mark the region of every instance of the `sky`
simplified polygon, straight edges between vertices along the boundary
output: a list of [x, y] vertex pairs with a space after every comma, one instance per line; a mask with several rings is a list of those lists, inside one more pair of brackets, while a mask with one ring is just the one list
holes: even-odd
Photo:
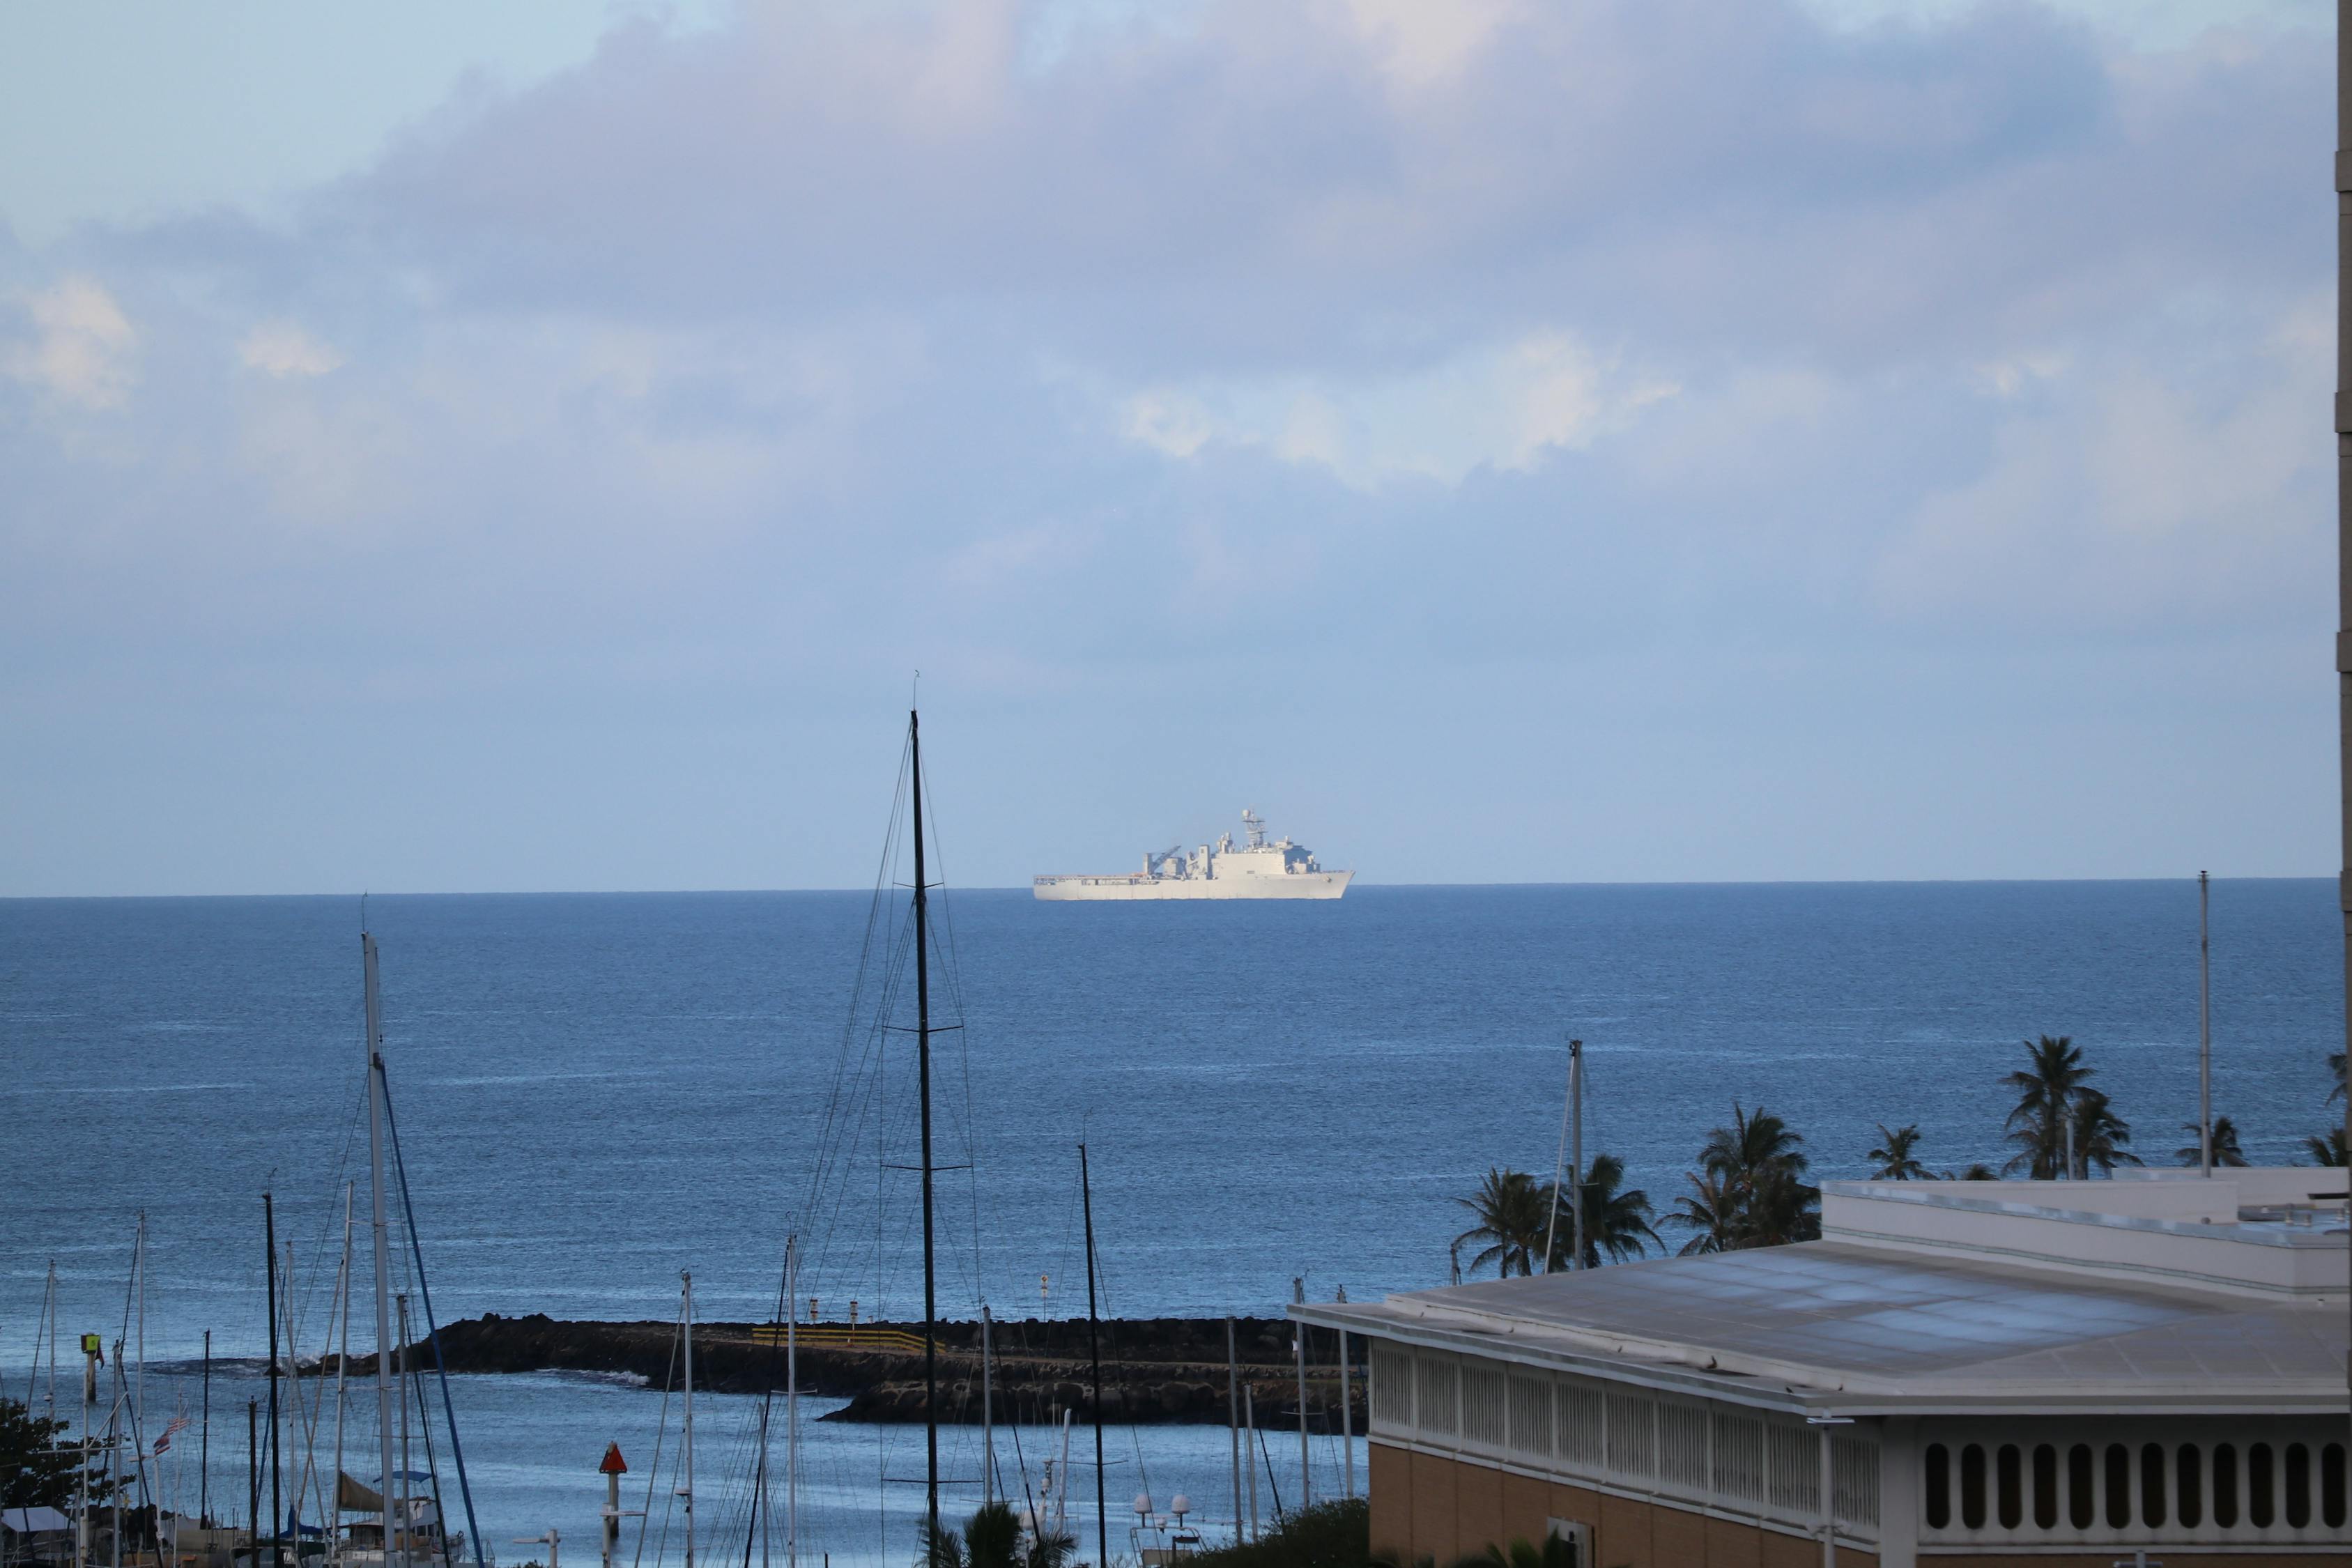
[[2332, 443], [2332, 11], [2309, 0], [1164, 0], [345, 6], [229, 1], [207, 8], [33, 3], [0, 12], [0, 896], [868, 886], [914, 693], [949, 877], [968, 887], [1139, 865], [1143, 851], [1234, 830], [1244, 805], [1368, 883], [2327, 875], [2336, 864]]

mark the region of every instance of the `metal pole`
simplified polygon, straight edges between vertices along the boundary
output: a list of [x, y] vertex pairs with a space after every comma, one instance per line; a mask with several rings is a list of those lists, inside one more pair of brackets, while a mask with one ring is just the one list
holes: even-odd
[[[397, 1353], [399, 1456], [399, 1521], [404, 1537], [411, 1536], [412, 1510], [408, 1505], [407, 1478], [413, 1468], [410, 1452], [408, 1342], [410, 1335], [408, 1324], [408, 1296], [402, 1292], [395, 1297]], [[391, 1558], [386, 1559], [386, 1568], [392, 1568]]]
[[373, 936], [362, 931], [366, 1053], [369, 1089], [369, 1136], [375, 1285], [376, 1368], [381, 1497], [384, 1568], [392, 1568], [395, 1522], [390, 1505], [395, 1468], [393, 1436], [392, 1321], [383, 1142], [384, 1091], [377, 947]]
[[1254, 1386], [1245, 1385], [1244, 1389], [1244, 1436], [1247, 1462], [1250, 1536], [1253, 1541], [1260, 1538], [1261, 1531], [1257, 1472], [1256, 1429], [1255, 1424], [1254, 1399]]
[[2210, 1001], [2210, 951], [2208, 923], [2208, 872], [2199, 871], [2200, 910], [2200, 1114], [2199, 1118], [2200, 1175], [2210, 1178], [2213, 1167]]
[[[268, 1341], [268, 1387], [269, 1430], [269, 1477], [273, 1544], [279, 1539], [283, 1529], [279, 1435], [280, 1420], [277, 1266], [274, 1235], [274, 1205], [271, 1193], [265, 1191], [266, 1274], [269, 1319]], [[272, 1563], [278, 1558], [273, 1550]]]
[[[1305, 1367], [1304, 1324], [1294, 1321], [1293, 1329], [1298, 1407], [1298, 1432], [1301, 1480], [1299, 1505], [1302, 1510], [1311, 1505], [1311, 1479], [1309, 1466], [1307, 1383]], [[1304, 1303], [1303, 1276], [1294, 1278], [1294, 1302]]]
[[89, 1436], [95, 1396], [99, 1335], [84, 1334], [83, 1342], [85, 1369], [79, 1467], [78, 1472], [80, 1503], [78, 1510], [75, 1568], [87, 1568], [89, 1544], [89, 1519], [90, 1505], [89, 1491]]
[[[1343, 1497], [1352, 1498], [1354, 1494], [1353, 1439], [1348, 1339], [1345, 1329], [1338, 1330], [1339, 1359], [1339, 1389], [1343, 1458]], [[1345, 1300], [1343, 1289], [1339, 1300]]]
[[1552, 1185], [1546, 1235], [1542, 1273], [1551, 1272], [1553, 1258], [1557, 1256], [1556, 1240], [1570, 1129], [1571, 1105], [1574, 1092], [1575, 1048], [1571, 1041], [1569, 1094], [1564, 1098], [1562, 1125], [1556, 1154], [1554, 1180]]
[[690, 1272], [681, 1271], [684, 1377], [684, 1409], [682, 1430], [685, 1521], [685, 1568], [693, 1568], [695, 1559], [693, 1393], [693, 1319]]
[[[2339, 879], [2339, 901], [2345, 911], [2347, 942], [2344, 954], [2347, 982], [2352, 982], [2352, 156], [2347, 156], [2352, 146], [2352, 0], [2336, 0], [2337, 148], [2335, 164], [2338, 223], [2338, 371], [2332, 424], [2337, 434], [2339, 583], [2339, 627], [2335, 661], [2339, 676], [2339, 785], [2343, 816], [2345, 872]], [[2346, 1095], [2345, 1125], [2347, 1146], [2352, 1146], [2352, 1094]], [[2352, 1050], [2352, 1010], [2347, 1010], [2345, 1042]], [[2352, 1358], [2347, 1358], [2347, 1392], [2352, 1392]], [[2347, 1290], [2347, 1310], [2352, 1310], [2352, 1290]], [[2352, 1266], [2352, 1249], [2347, 1249], [2347, 1266]]]
[[249, 1548], [252, 1563], [257, 1565], [260, 1563], [261, 1537], [258, 1530], [260, 1508], [260, 1453], [258, 1436], [258, 1402], [248, 1398], [248, 1453]]
[[1570, 1158], [1573, 1268], [1582, 1270], [1585, 1258], [1585, 1215], [1583, 1170], [1581, 1155], [1581, 1040], [1570, 1040], [1571, 1154]]
[[1244, 1539], [1241, 1439], [1240, 1435], [1241, 1417], [1237, 1350], [1234, 1321], [1229, 1315], [1224, 1321], [1228, 1352], [1229, 1434], [1232, 1468], [1233, 1501], [1235, 1511], [1235, 1544], [1240, 1545]]
[[211, 1330], [204, 1331], [204, 1352], [202, 1394], [202, 1415], [200, 1430], [200, 1501], [199, 1515], [200, 1528], [211, 1529], [208, 1510], [209, 1423], [209, 1389], [211, 1357], [210, 1352]]
[[909, 768], [914, 863], [913, 915], [917, 982], [921, 1201], [923, 1234], [925, 1320], [926, 1477], [927, 1544], [940, 1539], [936, 1316], [934, 1250], [934, 1188], [928, 983], [927, 888], [922, 815], [921, 770], [918, 713], [909, 710]]
[[1822, 1538], [1822, 1568], [1836, 1568], [1832, 1443], [1831, 1427], [1824, 1424], [1820, 1428], [1820, 1507]]
[[787, 1237], [788, 1312], [786, 1327], [787, 1394], [787, 1568], [797, 1568], [798, 1437], [797, 1404], [796, 1330], [798, 1310], [796, 1237]]
[[982, 1363], [983, 1446], [982, 1468], [983, 1506], [993, 1500], [992, 1355], [991, 1311], [984, 1301], [981, 1309]]
[[[1109, 1568], [1102, 1426], [1103, 1409], [1100, 1366], [1094, 1237], [1091, 1217], [1090, 1177], [1087, 1145], [1082, 1141], [1078, 1146], [1081, 1161], [1082, 1205], [1085, 1236], [1088, 1299], [1088, 1338], [1092, 1367], [1093, 1424], [1096, 1456], [1096, 1484], [1097, 1512], [1098, 1559], [1096, 1568]], [[1066, 1457], [1064, 1488], [1066, 1492]]]

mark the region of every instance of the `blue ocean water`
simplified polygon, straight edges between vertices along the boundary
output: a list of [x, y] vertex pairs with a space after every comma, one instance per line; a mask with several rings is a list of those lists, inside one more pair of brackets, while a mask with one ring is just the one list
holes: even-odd
[[[1130, 1314], [1268, 1312], [1292, 1294], [1367, 1296], [1444, 1280], [1465, 1194], [1491, 1163], [1549, 1172], [1559, 1135], [1568, 1036], [1587, 1042], [1587, 1149], [1618, 1152], [1663, 1209], [1704, 1137], [1739, 1100], [1788, 1117], [1825, 1176], [1861, 1173], [1878, 1123], [1919, 1122], [1935, 1167], [2002, 1159], [2003, 1075], [2033, 1034], [2072, 1034], [2150, 1159], [2168, 1163], [2195, 1109], [2197, 896], [2181, 882], [1353, 889], [1339, 903], [1041, 905], [1021, 891], [956, 892], [947, 902], [957, 979], [935, 1064], [942, 1181], [942, 1311], [968, 1316], [983, 1294], [1002, 1317], [1084, 1311], [1076, 1145], [1087, 1142], [1107, 1310]], [[742, 1320], [772, 1311], [785, 1234], [797, 1230], [824, 1316], [919, 1314], [912, 1158], [911, 1039], [846, 1030], [870, 900], [860, 893], [374, 898], [366, 915], [383, 948], [387, 1060], [436, 1312], [667, 1318], [689, 1268], [704, 1318]], [[258, 1352], [263, 1330], [261, 1191], [270, 1188], [313, 1324], [340, 1251], [342, 1183], [364, 1175], [358, 900], [0, 900], [0, 1369], [23, 1375], [47, 1265], [58, 1265], [65, 1329], [121, 1328], [135, 1215], [148, 1219], [150, 1356]], [[2324, 1055], [2342, 1039], [2341, 943], [2329, 881], [2216, 881], [2212, 889], [2216, 1100], [2259, 1163], [2284, 1162], [2326, 1121]], [[469, 1395], [518, 1442], [593, 1423], [553, 1414], [566, 1384], [492, 1379]], [[812, 1173], [827, 1146], [835, 1182], [812, 1206]], [[520, 1507], [486, 1535], [545, 1528]], [[593, 1540], [593, 1474], [576, 1536]]]

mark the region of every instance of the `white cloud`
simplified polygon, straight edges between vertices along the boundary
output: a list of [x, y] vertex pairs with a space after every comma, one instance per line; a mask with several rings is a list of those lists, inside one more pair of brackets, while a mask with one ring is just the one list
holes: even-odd
[[345, 362], [339, 352], [291, 322], [275, 321], [257, 326], [239, 342], [236, 352], [239, 362], [246, 367], [276, 378], [320, 376], [339, 368]]
[[1353, 488], [1370, 491], [1404, 478], [1456, 485], [1478, 468], [1532, 472], [1554, 451], [1581, 449], [1679, 389], [1668, 377], [1626, 369], [1618, 356], [1598, 353], [1571, 332], [1549, 327], [1493, 347], [1464, 353], [1421, 369], [1366, 376], [1305, 375], [1223, 379], [1187, 388], [1154, 387], [1130, 395], [1121, 406], [1126, 437], [1175, 458], [1192, 458], [1212, 441], [1267, 449], [1286, 462], [1326, 468]]
[[122, 407], [137, 378], [135, 362], [138, 333], [110, 293], [92, 278], [76, 275], [27, 297], [25, 304], [37, 334], [30, 342], [10, 346], [0, 357], [0, 363], [13, 378], [37, 387], [63, 402], [95, 411]]

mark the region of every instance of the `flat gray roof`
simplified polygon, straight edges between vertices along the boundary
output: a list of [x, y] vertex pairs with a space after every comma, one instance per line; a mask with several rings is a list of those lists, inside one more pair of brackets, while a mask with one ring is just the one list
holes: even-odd
[[1293, 1315], [1360, 1331], [1520, 1359], [1601, 1363], [1595, 1369], [1675, 1369], [1679, 1377], [1776, 1383], [1794, 1394], [1866, 1394], [1899, 1405], [1992, 1406], [2137, 1404], [2343, 1407], [2347, 1321], [2342, 1301], [2277, 1303], [1822, 1241], [1695, 1258], [1654, 1259], [1575, 1272], [1395, 1294], [1378, 1305], [1297, 1308]]

